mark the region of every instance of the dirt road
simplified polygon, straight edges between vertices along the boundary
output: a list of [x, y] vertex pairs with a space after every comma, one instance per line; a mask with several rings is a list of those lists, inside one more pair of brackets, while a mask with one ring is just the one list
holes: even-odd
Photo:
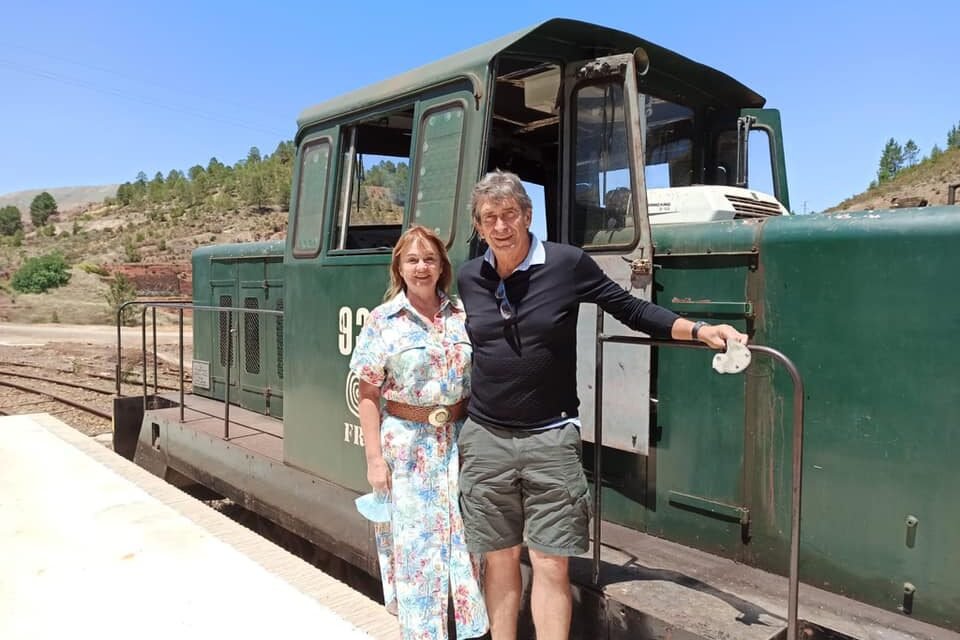
[[[95, 345], [116, 345], [116, 327], [107, 325], [34, 324], [0, 323], [0, 346], [42, 346], [47, 344], [68, 342]], [[159, 345], [178, 345], [178, 327], [160, 324], [157, 328], [157, 340]], [[141, 329], [137, 327], [123, 327], [122, 332], [122, 340], [125, 347], [139, 345], [141, 340]], [[184, 340], [185, 348], [192, 347], [192, 327], [184, 326]], [[148, 348], [152, 341], [152, 329], [148, 324], [147, 331]]]

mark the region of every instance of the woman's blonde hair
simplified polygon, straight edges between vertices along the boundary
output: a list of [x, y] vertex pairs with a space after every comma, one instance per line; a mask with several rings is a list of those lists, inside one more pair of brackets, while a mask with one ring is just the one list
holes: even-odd
[[441, 271], [437, 283], [437, 288], [447, 295], [452, 281], [452, 266], [443, 242], [433, 231], [420, 225], [411, 225], [401, 236], [393, 250], [390, 271], [390, 283], [384, 297], [384, 301], [390, 300], [401, 291], [406, 291], [406, 286], [400, 272], [400, 264], [404, 251], [416, 242], [427, 242], [431, 244], [438, 255], [441, 267]]

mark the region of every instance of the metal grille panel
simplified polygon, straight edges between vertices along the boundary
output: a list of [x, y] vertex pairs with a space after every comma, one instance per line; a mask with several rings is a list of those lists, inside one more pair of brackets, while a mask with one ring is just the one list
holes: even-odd
[[[261, 369], [260, 340], [259, 334], [260, 328], [260, 315], [255, 313], [244, 313], [244, 342], [245, 350], [244, 367], [247, 372], [253, 374], [259, 374]], [[259, 309], [259, 303], [257, 298], [253, 297], [246, 297], [244, 300], [244, 309]]]
[[[224, 311], [219, 311], [219, 354], [221, 366], [226, 367], [227, 363], [229, 339], [228, 312]], [[232, 296], [226, 295], [220, 295], [218, 306], [223, 307], [232, 307]], [[230, 356], [230, 364], [232, 367], [233, 361], [233, 355], [231, 351]]]
[[745, 197], [726, 194], [725, 196], [736, 212], [736, 217], [741, 218], [764, 217], [774, 215], [780, 215], [781, 212], [778, 204], [773, 202], [761, 201]]
[[[276, 318], [276, 350], [277, 374], [279, 379], [283, 381], [283, 337], [284, 319], [282, 315]], [[276, 304], [276, 309], [281, 312], [285, 309], [282, 297]]]

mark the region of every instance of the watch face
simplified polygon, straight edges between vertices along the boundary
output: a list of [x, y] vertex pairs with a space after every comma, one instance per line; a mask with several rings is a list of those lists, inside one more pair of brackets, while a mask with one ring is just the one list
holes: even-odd
[[713, 361], [713, 369], [719, 373], [739, 373], [748, 367], [751, 361], [751, 353], [748, 347], [732, 340], [727, 340], [727, 351], [715, 355]]

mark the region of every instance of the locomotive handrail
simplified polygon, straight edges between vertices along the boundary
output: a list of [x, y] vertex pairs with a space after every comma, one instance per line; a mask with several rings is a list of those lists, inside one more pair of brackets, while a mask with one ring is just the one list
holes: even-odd
[[224, 399], [224, 439], [229, 439], [230, 386], [231, 382], [233, 336], [235, 332], [232, 321], [234, 312], [281, 316], [285, 315], [282, 310], [203, 305], [197, 305], [189, 301], [152, 301], [135, 300], [122, 303], [117, 310], [117, 343], [116, 388], [117, 396], [122, 397], [121, 386], [122, 342], [121, 322], [123, 309], [134, 304], [142, 305], [141, 318], [142, 376], [144, 410], [147, 409], [148, 386], [146, 348], [146, 313], [148, 309], [152, 310], [154, 377], [154, 393], [158, 393], [156, 318], [156, 308], [178, 309], [179, 322], [179, 399], [180, 423], [184, 422], [185, 399], [184, 370], [183, 310], [188, 309], [195, 311], [206, 311], [227, 312], [228, 331], [227, 350], [227, 360]]
[[[796, 640], [798, 629], [799, 551], [800, 537], [803, 439], [804, 394], [802, 377], [794, 363], [782, 353], [768, 346], [747, 344], [747, 348], [753, 353], [765, 354], [780, 362], [790, 374], [793, 384], [793, 428], [791, 524], [788, 593], [788, 619], [787, 640]], [[699, 342], [603, 334], [604, 312], [598, 307], [597, 321], [595, 387], [594, 444], [594, 526], [593, 581], [595, 585], [599, 582], [600, 561], [602, 488], [602, 407], [603, 345], [608, 342], [615, 343], [700, 349], [712, 349], [708, 346]]]
[[[117, 359], [115, 368], [116, 390], [116, 396], [122, 397], [121, 386], [121, 367], [122, 353], [121, 349], [122, 335], [122, 322], [123, 312], [127, 307], [137, 304], [167, 303], [174, 302], [190, 303], [190, 300], [175, 301], [177, 300], [133, 300], [124, 302], [118, 306], [116, 313], [117, 351]], [[156, 331], [155, 314], [154, 317], [154, 344], [156, 341]]]

